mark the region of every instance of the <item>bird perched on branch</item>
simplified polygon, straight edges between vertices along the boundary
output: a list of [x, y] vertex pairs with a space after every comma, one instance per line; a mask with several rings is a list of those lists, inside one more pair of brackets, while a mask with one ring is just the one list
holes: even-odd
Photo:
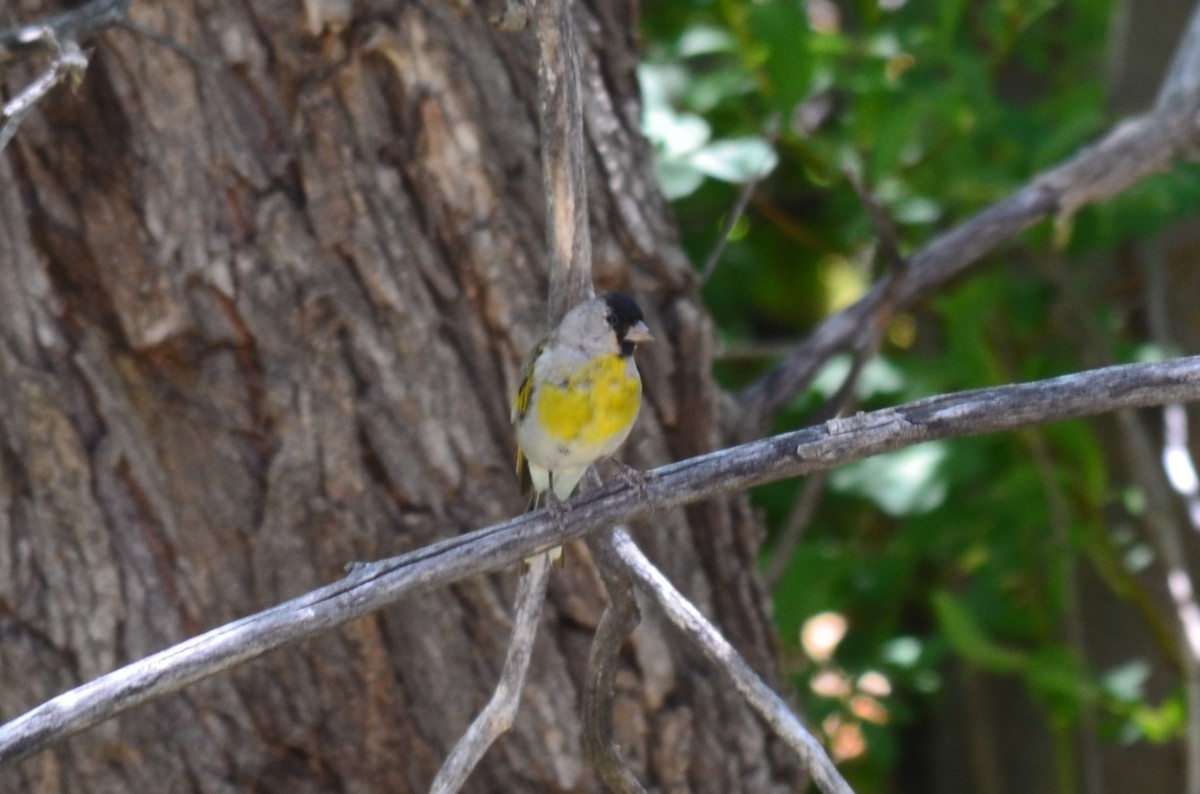
[[[561, 502], [567, 500], [591, 464], [614, 453], [627, 438], [641, 406], [641, 380], [633, 356], [639, 342], [653, 341], [638, 304], [625, 293], [611, 292], [573, 307], [549, 336], [534, 348], [524, 369], [522, 382], [512, 405], [512, 418], [517, 434], [517, 469], [523, 492], [533, 491], [529, 509], [538, 509], [545, 497], [548, 507], [557, 511]], [[551, 550], [551, 560], [559, 561], [562, 547]]]

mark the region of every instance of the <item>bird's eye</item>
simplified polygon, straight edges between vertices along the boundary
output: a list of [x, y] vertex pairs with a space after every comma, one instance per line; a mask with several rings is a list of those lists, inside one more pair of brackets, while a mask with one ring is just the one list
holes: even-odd
[[617, 321], [615, 314], [609, 312], [606, 316], [606, 320], [610, 325], [615, 326]]

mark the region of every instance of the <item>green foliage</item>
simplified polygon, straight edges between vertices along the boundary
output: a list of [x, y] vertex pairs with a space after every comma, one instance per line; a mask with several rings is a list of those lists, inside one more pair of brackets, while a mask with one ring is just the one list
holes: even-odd
[[[673, 0], [645, 6], [646, 61], [641, 71], [648, 134], [656, 147], [660, 176], [674, 203], [686, 250], [697, 267], [708, 257], [744, 183], [762, 179], [703, 291], [728, 353], [717, 364], [717, 376], [735, 392], [772, 367], [779, 346], [799, 339], [821, 319], [856, 299], [877, 276], [874, 231], [844, 170], [861, 174], [895, 224], [903, 252], [914, 251], [944, 229], [1010, 193], [1041, 170], [1063, 160], [1109, 127], [1102, 76], [1113, 0], [1008, 0], [994, 3], [855, 0]], [[1047, 729], [1065, 738], [1086, 707], [1097, 712], [1106, 739], [1162, 742], [1178, 737], [1184, 720], [1179, 695], [1151, 703], [1143, 689], [1146, 656], [1179, 652], [1134, 573], [1153, 557], [1132, 529], [1139, 494], [1124, 487], [1110, 467], [1095, 423], [1071, 422], [1021, 433], [927, 445], [845, 467], [831, 476], [824, 502], [774, 590], [779, 630], [810, 717], [834, 746], [849, 724], [865, 742], [862, 756], [846, 756], [852, 783], [883, 789], [905, 725], [921, 720], [953, 661], [958, 669], [1018, 679], [1043, 711]], [[1082, 210], [1058, 241], [1048, 223], [1030, 230], [978, 271], [895, 321], [882, 352], [861, 374], [855, 396], [866, 409], [938, 393], [1056, 375], [1084, 368], [1083, 339], [1131, 359], [1146, 350], [1086, 272], [1083, 259], [1149, 236], [1200, 206], [1199, 166], [1186, 166], [1144, 181], [1107, 205]], [[1131, 648], [1128, 660], [1113, 671], [1094, 670], [1064, 636], [1071, 577], [1085, 567], [1143, 617], [1158, 648]], [[837, 391], [850, 362], [841, 357], [779, 419], [780, 428], [803, 425]], [[802, 632], [826, 613], [844, 617], [849, 631], [828, 660], [806, 656]], [[774, 484], [756, 494], [773, 528], [782, 524], [797, 495], [796, 484]], [[886, 695], [858, 691], [870, 670], [891, 682]], [[859, 696], [872, 697], [887, 718], [873, 720]], [[1071, 759], [1059, 759], [1060, 773], [1070, 778]]]

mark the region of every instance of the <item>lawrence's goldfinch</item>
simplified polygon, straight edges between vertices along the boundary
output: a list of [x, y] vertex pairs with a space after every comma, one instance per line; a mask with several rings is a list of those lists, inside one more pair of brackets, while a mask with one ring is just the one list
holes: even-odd
[[[634, 299], [617, 291], [581, 303], [566, 314], [558, 327], [534, 349], [523, 371], [523, 379], [511, 409], [517, 436], [517, 468], [523, 491], [534, 490], [530, 508], [536, 509], [549, 492], [551, 502], [567, 500], [592, 463], [611, 454], [627, 439], [641, 405], [641, 380], [633, 356], [637, 343], [653, 340]], [[555, 561], [562, 553], [560, 547], [550, 552]]]

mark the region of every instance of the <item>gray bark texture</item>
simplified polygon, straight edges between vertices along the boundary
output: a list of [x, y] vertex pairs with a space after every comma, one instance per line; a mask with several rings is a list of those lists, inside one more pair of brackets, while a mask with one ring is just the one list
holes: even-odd
[[[534, 33], [504, 34], [487, 23], [500, 6], [431, 0], [336, 2], [186, 0], [176, 4], [134, 3], [131, 18], [220, 63], [212, 71], [128, 30], [108, 30], [92, 42], [91, 64], [77, 92], [59, 88], [38, 106], [0, 157], [0, 722], [15, 717], [61, 691], [197, 633], [338, 579], [346, 562], [391, 556], [520, 513], [508, 406], [524, 355], [546, 330], [547, 275]], [[490, 693], [504, 657], [516, 574], [511, 570], [419, 597], [126, 714], [0, 772], [0, 791], [421, 792]], [[579, 7], [596, 288], [624, 288], [639, 298], [658, 341], [638, 352], [647, 401], [624, 458], [641, 469], [720, 447], [719, 394], [709, 375], [713, 333], [650, 169], [650, 153], [639, 132], [634, 1], [598, 0]], [[629, 643], [616, 676], [615, 736], [640, 779], [656, 791], [796, 791], [800, 771], [717, 672], [679, 644], [651, 611]], [[582, 759], [580, 717], [585, 661], [605, 592], [582, 544], [574, 544], [556, 577], [515, 728], [488, 753], [467, 791], [599, 791], [600, 783]], [[640, 545], [770, 682], [778, 679], [769, 613], [754, 567], [759, 525], [743, 496], [672, 512], [636, 529]], [[21, 0], [0, 8], [0, 26], [32, 21], [58, 8]], [[9, 80], [32, 77], [36, 65], [20, 65]]]

